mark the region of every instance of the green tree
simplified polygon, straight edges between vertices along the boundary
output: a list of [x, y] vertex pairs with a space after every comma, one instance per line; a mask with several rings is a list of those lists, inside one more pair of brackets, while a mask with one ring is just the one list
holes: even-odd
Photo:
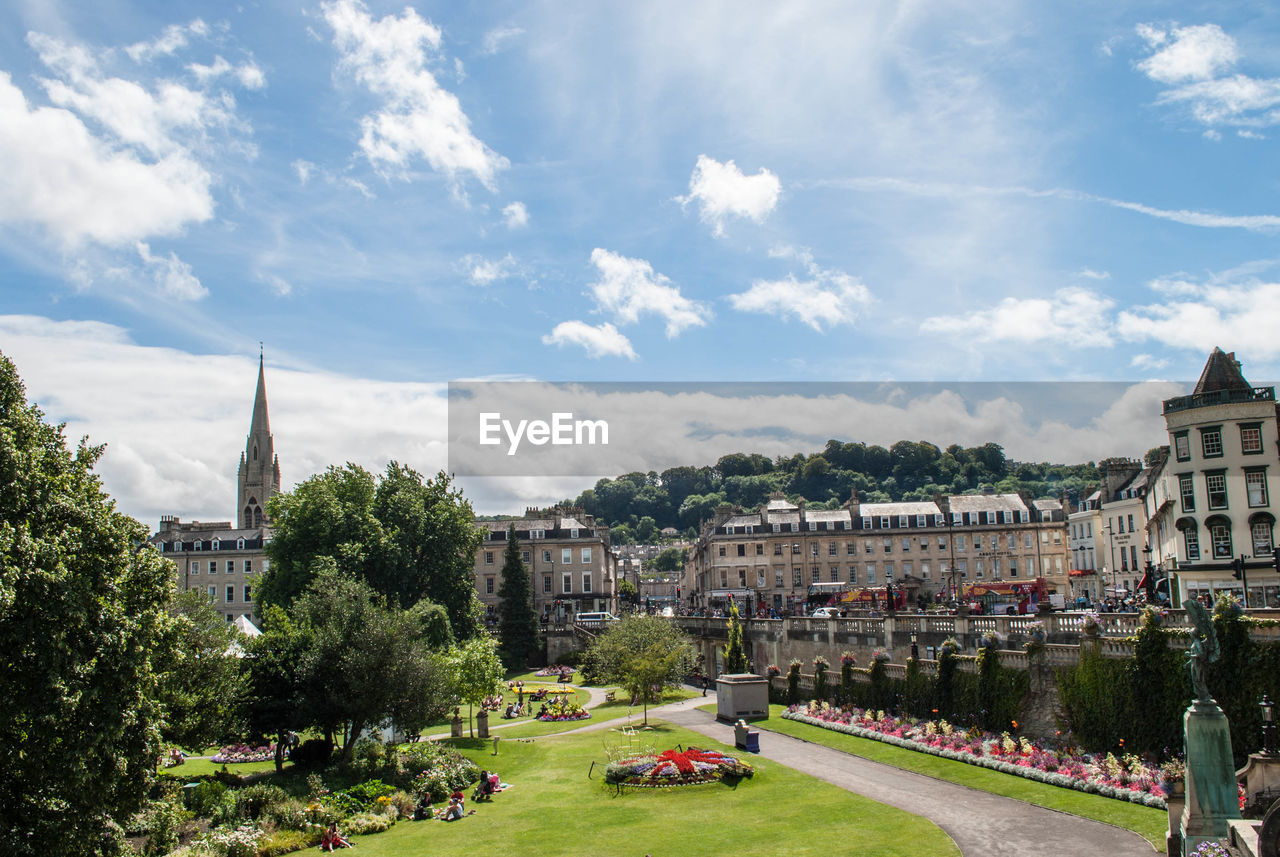
[[669, 573], [682, 571], [685, 565], [688, 550], [681, 548], [671, 547], [663, 550], [655, 557], [650, 567], [656, 570]]
[[315, 577], [307, 590], [295, 601], [290, 617], [297, 626], [302, 641], [286, 643], [301, 650], [301, 663], [296, 678], [300, 688], [301, 719], [323, 731], [328, 737], [343, 736], [343, 760], [350, 760], [357, 739], [365, 729], [392, 720], [406, 732], [422, 728], [433, 713], [443, 712], [447, 703], [449, 690], [446, 672], [427, 642], [429, 629], [421, 620], [423, 614], [387, 606], [385, 598], [365, 582], [340, 573], [327, 558], [316, 562]]
[[746, 673], [748, 668], [738, 610], [736, 604], [731, 604], [730, 609], [730, 620], [727, 643], [723, 652], [726, 673], [733, 674]]
[[639, 596], [637, 587], [630, 579], [624, 578], [618, 582], [618, 592], [619, 598], [633, 605], [637, 603]]
[[172, 620], [168, 644], [157, 652], [156, 663], [162, 674], [158, 693], [166, 712], [160, 733], [164, 742], [192, 750], [243, 736], [243, 673], [240, 666], [239, 633], [213, 607], [208, 595], [198, 590], [177, 592], [168, 606]]
[[255, 736], [275, 736], [277, 748], [275, 761], [277, 772], [283, 768], [285, 737], [289, 731], [302, 729], [306, 725], [306, 706], [304, 698], [303, 661], [307, 643], [306, 637], [280, 606], [272, 605], [265, 608], [262, 627], [263, 634], [247, 642], [243, 667], [246, 691], [245, 715], [250, 733]]
[[47, 424], [41, 411], [28, 403], [14, 364], [0, 354], [0, 819], [0, 849], [7, 855], [75, 855], [104, 853], [114, 842], [106, 835], [114, 820], [122, 822], [139, 809], [155, 775], [163, 710], [158, 693], [157, 649], [170, 643], [168, 604], [174, 568], [144, 542], [149, 534], [142, 524], [117, 512], [92, 470], [103, 449], [82, 441], [74, 453], [66, 445], [62, 427]]
[[502, 662], [497, 653], [497, 644], [489, 636], [478, 636], [463, 643], [450, 653], [450, 665], [454, 683], [453, 688], [457, 697], [468, 704], [468, 718], [469, 728], [474, 738], [474, 727], [472, 723], [472, 712], [474, 705], [481, 703], [485, 697], [493, 695], [499, 691], [504, 673]]
[[584, 675], [596, 682], [615, 683], [624, 687], [633, 696], [645, 702], [658, 701], [663, 688], [678, 686], [696, 665], [695, 651], [688, 638], [670, 621], [657, 616], [633, 615], [612, 624], [600, 634], [584, 655]]
[[273, 539], [268, 548], [272, 566], [257, 588], [260, 603], [287, 606], [305, 589], [314, 576], [317, 560], [329, 560], [339, 572], [366, 581], [394, 604], [406, 609], [426, 597], [447, 610], [453, 636], [466, 639], [478, 630], [474, 580], [474, 555], [482, 540], [471, 508], [443, 471], [429, 481], [410, 468], [391, 462], [380, 479], [355, 464], [332, 468], [271, 499]]
[[499, 591], [499, 630], [501, 658], [507, 669], [517, 669], [527, 665], [530, 657], [539, 648], [537, 615], [534, 611], [529, 573], [523, 562], [514, 524], [509, 528]]

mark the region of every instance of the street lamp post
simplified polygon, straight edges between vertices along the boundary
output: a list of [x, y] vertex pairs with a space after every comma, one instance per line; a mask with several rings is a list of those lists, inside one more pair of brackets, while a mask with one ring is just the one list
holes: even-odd
[[[1108, 536], [1110, 567], [1112, 582], [1111, 594], [1114, 595], [1117, 589], [1115, 560], [1114, 553], [1113, 531], [1110, 519], [1104, 529]], [[1104, 568], [1104, 575], [1106, 570]]]
[[1151, 560], [1152, 550], [1149, 540], [1143, 548], [1145, 571], [1144, 577], [1147, 603], [1154, 603], [1155, 599], [1155, 568]]

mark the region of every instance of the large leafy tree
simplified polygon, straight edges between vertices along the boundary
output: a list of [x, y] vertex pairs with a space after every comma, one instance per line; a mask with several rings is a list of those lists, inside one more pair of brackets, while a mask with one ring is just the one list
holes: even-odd
[[140, 807], [155, 773], [163, 711], [157, 692], [159, 677], [154, 652], [167, 642], [171, 565], [145, 543], [148, 533], [143, 525], [117, 512], [92, 470], [103, 449], [82, 442], [73, 453], [65, 442], [62, 427], [48, 425], [39, 409], [29, 404], [13, 363], [0, 355], [0, 851], [7, 855], [74, 855], [104, 853], [112, 847], [104, 832]]
[[428, 612], [388, 606], [384, 597], [365, 582], [339, 572], [330, 559], [317, 560], [315, 578], [290, 609], [287, 624], [281, 624], [269, 612], [268, 631], [254, 646], [252, 670], [261, 670], [253, 685], [259, 687], [276, 675], [289, 682], [290, 691], [281, 688], [258, 713], [264, 731], [277, 733], [297, 725], [314, 726], [331, 739], [342, 737], [344, 759], [350, 759], [356, 740], [365, 729], [391, 721], [406, 732], [416, 732], [448, 707], [450, 687], [442, 655], [432, 650], [433, 631]]
[[514, 525], [509, 528], [499, 591], [499, 623], [500, 653], [503, 664], [510, 670], [526, 666], [531, 655], [538, 650], [538, 619], [533, 607], [530, 576], [522, 560], [520, 546], [516, 537]]
[[747, 659], [744, 648], [743, 638], [737, 605], [733, 604], [730, 608], [730, 623], [727, 643], [723, 651], [726, 673], [733, 674], [746, 673], [748, 666]]
[[243, 675], [238, 661], [243, 650], [236, 638], [242, 636], [213, 607], [207, 595], [197, 589], [175, 593], [168, 610], [173, 620], [170, 627], [170, 645], [161, 648], [157, 661], [163, 672], [159, 696], [166, 709], [161, 734], [165, 742], [193, 750], [242, 736]]
[[474, 580], [474, 555], [481, 538], [474, 525], [472, 508], [443, 472], [428, 480], [412, 469], [392, 461], [381, 479], [355, 464], [332, 468], [271, 499], [273, 539], [268, 548], [272, 566], [257, 589], [261, 603], [289, 606], [315, 576], [318, 560], [328, 561], [343, 574], [366, 581], [392, 603], [406, 608], [426, 598], [445, 607], [453, 634], [464, 639], [478, 630]]
[[633, 696], [645, 703], [647, 721], [647, 703], [659, 701], [662, 688], [677, 687], [692, 670], [696, 662], [695, 652], [688, 638], [670, 621], [657, 616], [633, 615], [612, 624], [600, 634], [587, 651], [584, 661], [584, 672], [592, 681], [620, 684]]

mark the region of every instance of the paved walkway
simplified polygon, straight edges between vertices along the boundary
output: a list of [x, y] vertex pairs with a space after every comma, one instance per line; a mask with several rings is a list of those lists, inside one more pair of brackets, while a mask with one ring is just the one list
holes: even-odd
[[[1106, 855], [1110, 857], [1154, 857], [1157, 853], [1148, 841], [1131, 831], [913, 773], [763, 729], [760, 756], [871, 799], [929, 819], [938, 825], [957, 843], [964, 857], [1063, 857]], [[733, 726], [720, 722], [710, 713], [697, 708], [715, 699], [714, 693], [649, 710], [651, 715], [733, 746]], [[616, 728], [627, 721], [623, 718], [583, 726], [574, 732]]]

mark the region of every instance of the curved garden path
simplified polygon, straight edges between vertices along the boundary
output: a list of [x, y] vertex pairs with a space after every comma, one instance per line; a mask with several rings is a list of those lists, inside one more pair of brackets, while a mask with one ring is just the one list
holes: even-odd
[[[1158, 853], [1147, 840], [1132, 831], [910, 772], [768, 730], [757, 723], [752, 726], [762, 732], [759, 755], [847, 790], [931, 820], [944, 830], [956, 843], [965, 857], [1044, 857], [1048, 855], [1126, 857], [1152, 857]], [[733, 746], [734, 728], [697, 707], [715, 699], [712, 692], [705, 697], [696, 697], [649, 710], [651, 715]], [[625, 717], [584, 726], [572, 731], [591, 731], [616, 727], [627, 722]]]

